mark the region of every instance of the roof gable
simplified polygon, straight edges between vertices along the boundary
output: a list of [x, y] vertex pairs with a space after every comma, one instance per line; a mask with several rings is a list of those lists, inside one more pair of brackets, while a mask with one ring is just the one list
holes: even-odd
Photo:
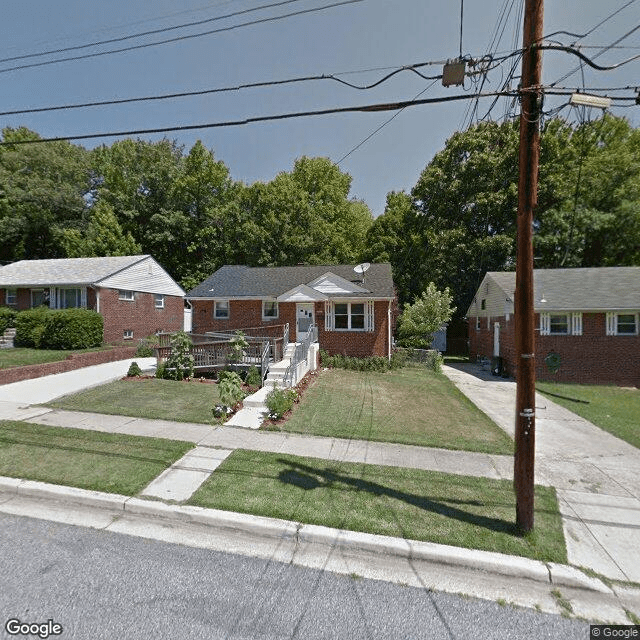
[[331, 272], [328, 272], [308, 283], [309, 287], [326, 294], [368, 293], [367, 290]]
[[314, 288], [301, 284], [294, 288], [277, 297], [278, 302], [308, 302], [323, 301], [328, 299], [328, 296]]

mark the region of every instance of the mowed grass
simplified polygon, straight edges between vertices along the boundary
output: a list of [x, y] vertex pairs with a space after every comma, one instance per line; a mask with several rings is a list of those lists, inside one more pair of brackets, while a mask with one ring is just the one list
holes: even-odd
[[331, 369], [323, 372], [314, 385], [308, 389], [290, 419], [278, 426], [286, 431], [326, 436], [359, 439], [502, 454], [513, 454], [513, 440], [474, 405], [443, 375], [428, 370], [424, 367], [414, 366], [384, 373], [347, 371], [340, 369]]
[[189, 500], [190, 504], [337, 528], [518, 555], [548, 561], [566, 563], [567, 559], [560, 514], [554, 488], [537, 486], [535, 490], [535, 532], [521, 536], [515, 524], [515, 499], [511, 482], [403, 468], [336, 462], [296, 456], [243, 450], [235, 450]]
[[71, 354], [105, 350], [110, 347], [101, 347], [89, 349], [71, 351], [67, 350], [45, 350], [29, 348], [17, 348], [5, 349], [0, 350], [0, 369], [4, 369], [12, 367], [63, 361]]
[[134, 380], [120, 380], [55, 400], [47, 405], [54, 408], [154, 419], [161, 419], [185, 422], [212, 424], [220, 422], [213, 417], [212, 409], [219, 400], [218, 385], [208, 383], [175, 381], [152, 378], [142, 378]]
[[9, 421], [0, 421], [0, 475], [39, 481], [125, 495], [135, 495], [195, 445], [187, 442], [63, 428]]
[[549, 394], [550, 399], [586, 419], [604, 430], [640, 449], [640, 389], [603, 386], [568, 384], [563, 384], [544, 381], [537, 381], [536, 386], [538, 391]]

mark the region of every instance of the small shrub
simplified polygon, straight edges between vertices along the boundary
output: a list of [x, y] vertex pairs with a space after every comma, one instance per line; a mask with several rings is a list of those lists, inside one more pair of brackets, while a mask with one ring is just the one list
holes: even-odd
[[219, 383], [219, 393], [220, 401], [224, 406], [233, 407], [243, 400], [244, 394], [242, 390], [242, 381], [239, 375], [234, 372], [227, 372], [223, 379]]
[[442, 373], [442, 367], [444, 359], [440, 352], [436, 350], [430, 350], [427, 355], [425, 362], [426, 366], [437, 373]]
[[185, 332], [179, 331], [170, 338], [171, 353], [164, 364], [163, 375], [164, 379], [182, 380], [193, 376], [194, 368], [194, 358], [191, 352], [192, 340]]
[[3, 334], [6, 329], [15, 327], [15, 320], [17, 315], [17, 311], [9, 307], [0, 307], [0, 334]]
[[154, 351], [153, 347], [155, 343], [154, 337], [150, 337], [143, 339], [139, 340], [137, 348], [135, 354], [136, 357], [154, 357]]
[[249, 386], [254, 387], [259, 387], [262, 382], [261, 376], [256, 366], [252, 365], [249, 370], [245, 379], [245, 383]]
[[128, 370], [127, 375], [129, 377], [138, 377], [142, 375], [142, 371], [137, 363], [136, 361], [132, 362]]
[[242, 331], [238, 330], [230, 343], [231, 349], [228, 359], [230, 363], [237, 363], [242, 362], [244, 355], [244, 349], [248, 348], [249, 344], [245, 337], [245, 335]]
[[401, 356], [392, 356], [391, 363], [387, 358], [380, 356], [373, 356], [362, 358], [347, 356], [340, 354], [329, 356], [326, 351], [321, 351], [321, 364], [326, 367], [340, 368], [358, 371], [387, 372], [390, 369], [396, 369], [404, 366], [406, 360]]
[[156, 371], [155, 377], [159, 379], [166, 379], [166, 363], [162, 363], [157, 366]]
[[279, 420], [287, 411], [291, 410], [298, 397], [298, 392], [294, 389], [279, 389], [274, 386], [274, 389], [267, 394], [266, 403], [269, 418], [273, 420]]
[[41, 333], [39, 343], [40, 348], [51, 349], [83, 349], [97, 347], [103, 343], [103, 318], [99, 313], [86, 309], [66, 309], [62, 310], [50, 311], [45, 314], [44, 329]]

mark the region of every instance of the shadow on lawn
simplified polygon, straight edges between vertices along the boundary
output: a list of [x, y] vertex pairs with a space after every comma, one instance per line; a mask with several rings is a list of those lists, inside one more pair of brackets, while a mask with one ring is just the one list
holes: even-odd
[[358, 491], [364, 491], [376, 496], [388, 496], [424, 510], [497, 532], [519, 537], [524, 536], [516, 523], [502, 519], [489, 517], [469, 512], [451, 505], [451, 503], [481, 506], [483, 502], [475, 500], [464, 501], [458, 500], [451, 500], [448, 504], [417, 495], [397, 490], [369, 481], [339, 474], [329, 469], [321, 469], [302, 464], [297, 464], [285, 459], [277, 460], [291, 468], [281, 471], [278, 477], [281, 482], [294, 485], [306, 490], [330, 486], [339, 483], [352, 487]]

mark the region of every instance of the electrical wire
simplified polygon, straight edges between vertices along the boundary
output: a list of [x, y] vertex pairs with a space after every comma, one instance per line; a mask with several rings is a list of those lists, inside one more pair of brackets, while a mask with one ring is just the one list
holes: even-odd
[[277, 16], [267, 17], [194, 34], [190, 34], [143, 44], [113, 49], [106, 51], [85, 54], [77, 56], [70, 56], [47, 61], [26, 64], [0, 69], [0, 73], [5, 73], [13, 71], [45, 66], [66, 62], [93, 58], [130, 51], [139, 50], [151, 47], [193, 39], [209, 35], [213, 35], [255, 25], [273, 22], [292, 17], [322, 11], [341, 6], [353, 4], [365, 1], [366, 0], [340, 0], [340, 1], [318, 7], [314, 7], [284, 14]]
[[[96, 139], [100, 138], [129, 136], [217, 128], [222, 128], [240, 126], [255, 123], [334, 114], [363, 112], [365, 113], [400, 110], [408, 107], [475, 99], [476, 94], [459, 94], [455, 95], [387, 103], [380, 103], [364, 105], [285, 113], [273, 115], [248, 117], [243, 119], [190, 125], [184, 125], [123, 131], [106, 132], [25, 140], [6, 142], [0, 142], [0, 146], [7, 146], [27, 144], [37, 144], [62, 141]], [[480, 97], [494, 97], [499, 92], [492, 92], [481, 95]], [[501, 95], [514, 95], [513, 91]]]
[[169, 32], [175, 30], [204, 24], [222, 20], [265, 9], [276, 7], [302, 1], [300, 0], [281, 0], [281, 1], [248, 9], [238, 11], [221, 16], [181, 24], [137, 33], [95, 42], [61, 48], [16, 56], [0, 59], [0, 63], [32, 58], [85, 49], [129, 40], [150, 35]]

